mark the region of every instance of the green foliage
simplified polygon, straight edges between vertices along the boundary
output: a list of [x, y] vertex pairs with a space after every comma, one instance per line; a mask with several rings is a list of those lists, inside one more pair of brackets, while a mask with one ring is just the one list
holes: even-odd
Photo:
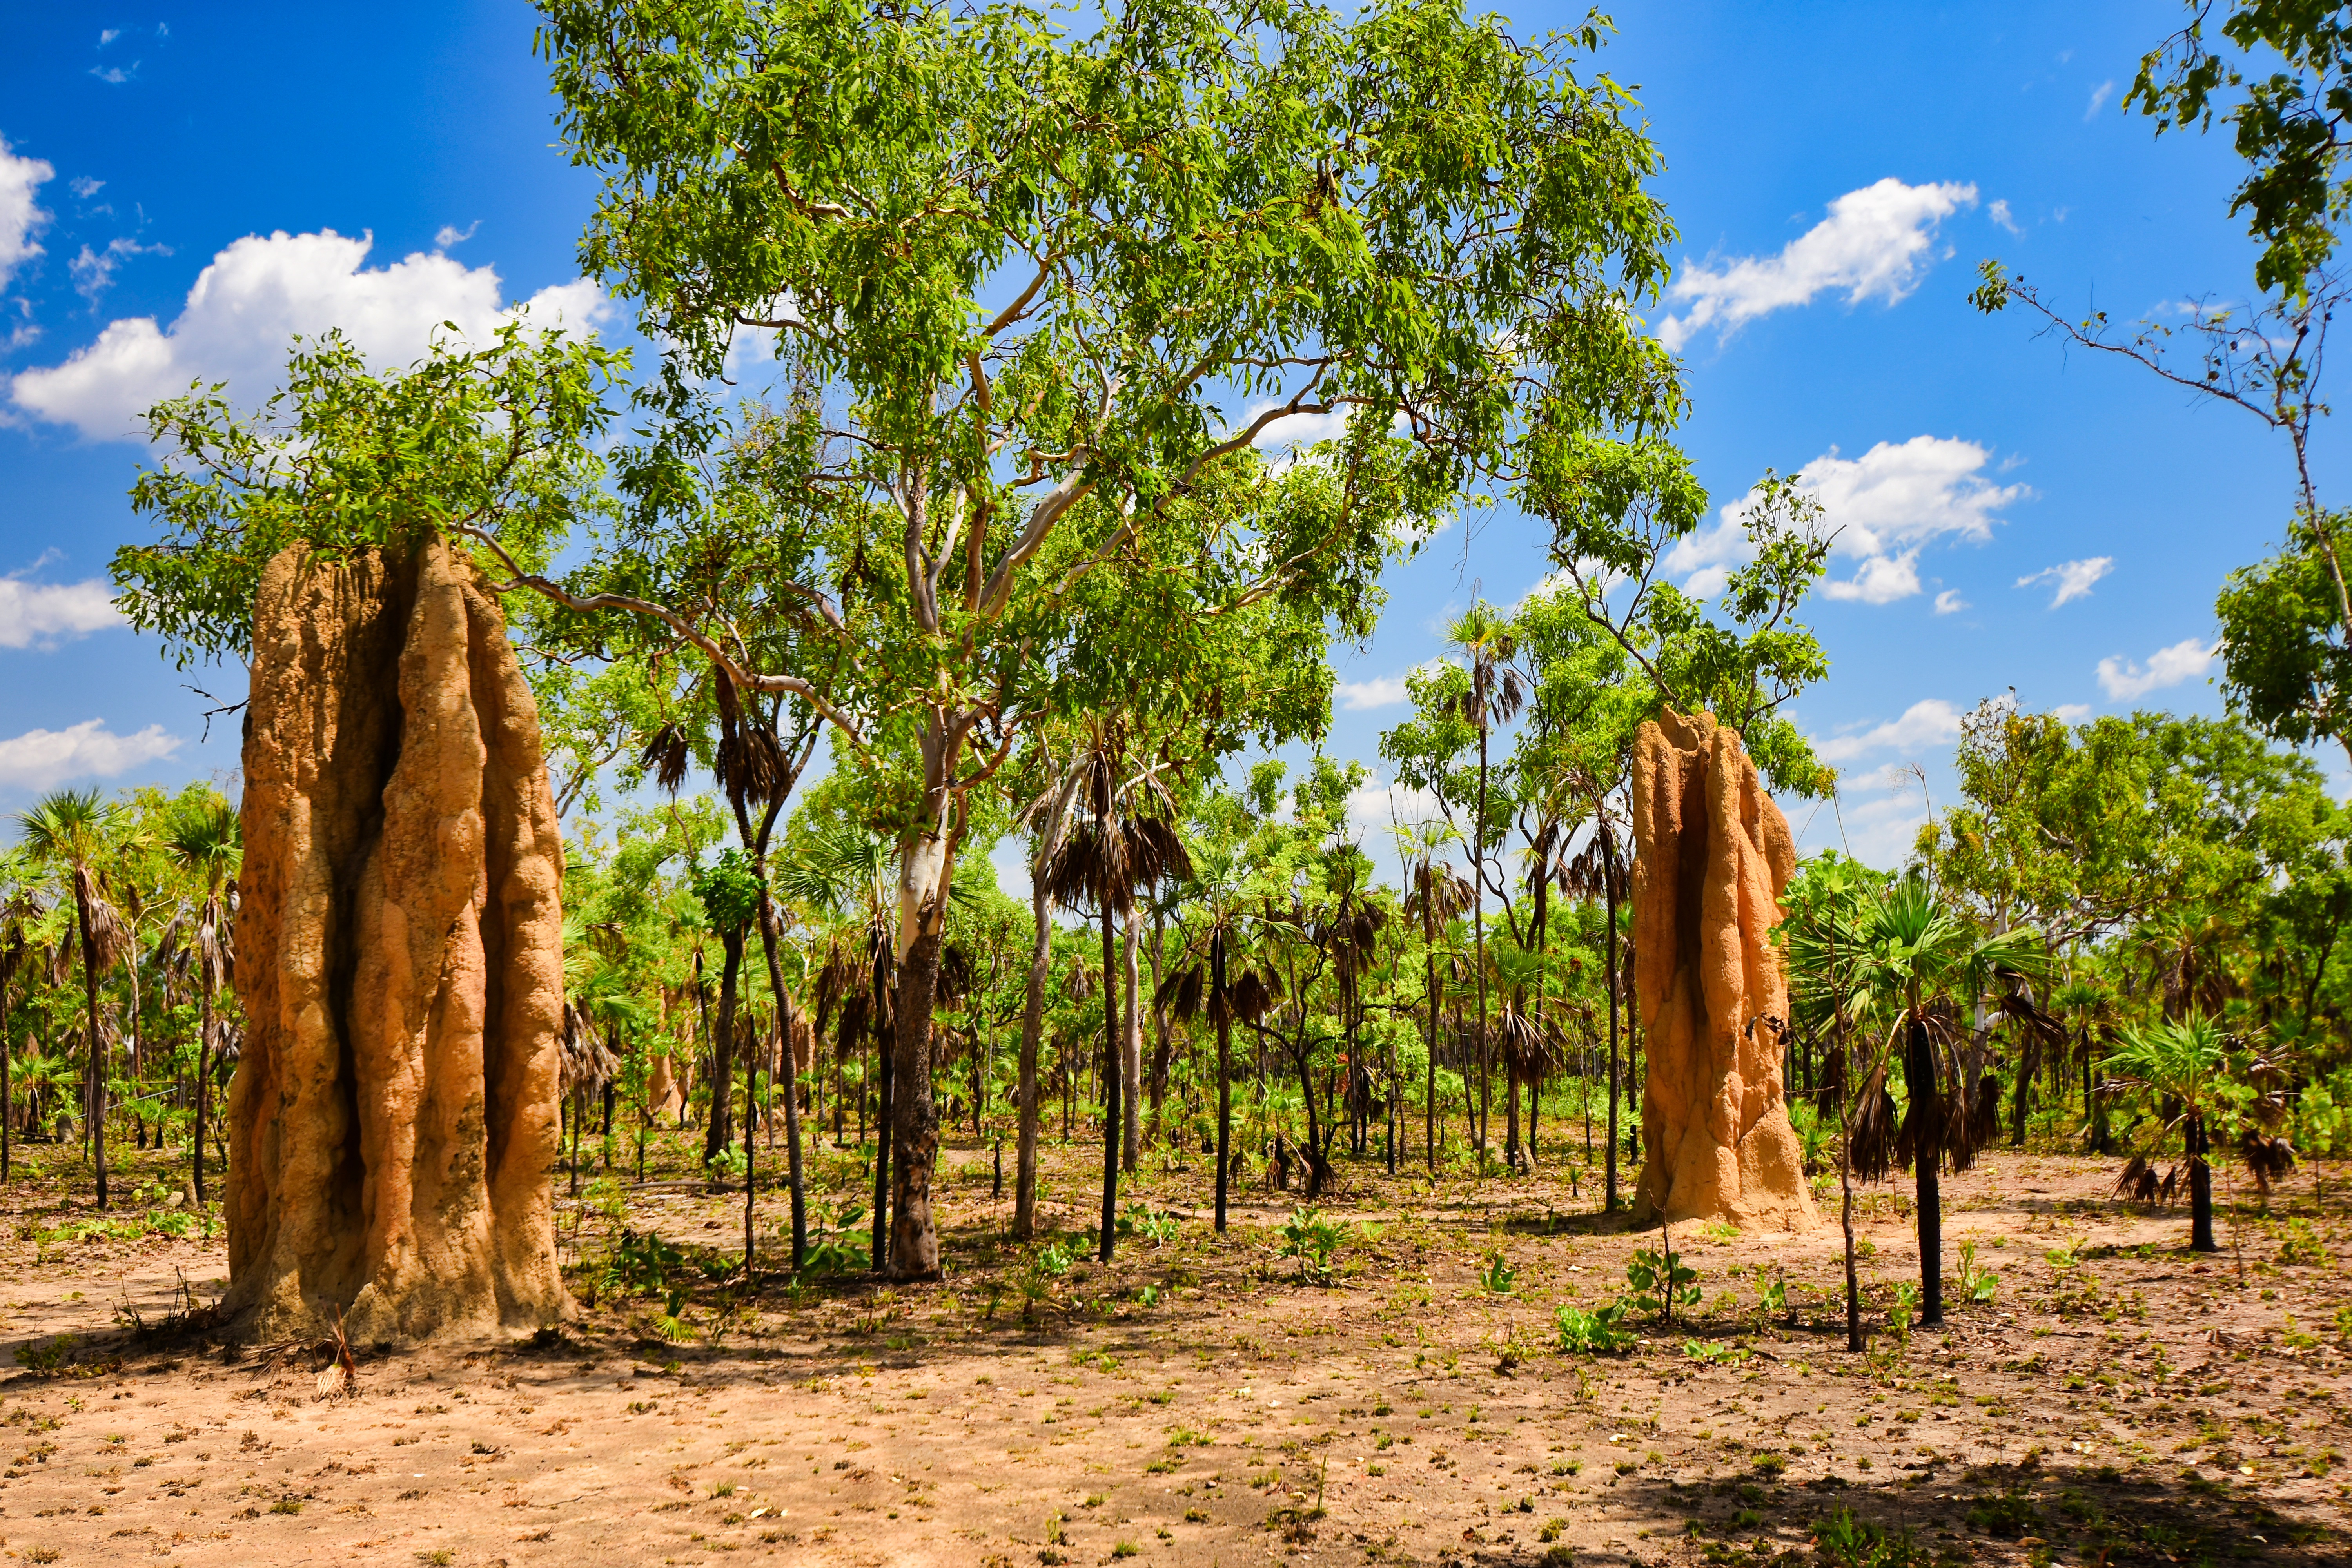
[[1675, 1310], [1696, 1307], [1702, 1297], [1696, 1269], [1683, 1263], [1680, 1252], [1645, 1248], [1636, 1250], [1625, 1272], [1631, 1293], [1629, 1305], [1634, 1312], [1657, 1315], [1662, 1321], [1671, 1322]]
[[1560, 1350], [1576, 1354], [1612, 1353], [1629, 1348], [1634, 1336], [1622, 1323], [1628, 1309], [1622, 1299], [1595, 1309], [1586, 1309], [1571, 1304], [1560, 1304], [1555, 1314]]
[[580, 525], [606, 514], [597, 444], [611, 415], [604, 399], [628, 355], [511, 321], [486, 346], [439, 338], [425, 359], [404, 371], [372, 373], [355, 345], [338, 332], [291, 345], [284, 387], [251, 416], [233, 410], [218, 385], [156, 405], [146, 417], [157, 465], [142, 472], [131, 492], [132, 510], [156, 521], [160, 541], [120, 548], [110, 566], [124, 614], [138, 628], [157, 634], [178, 664], [247, 654], [255, 591], [269, 560], [298, 542], [323, 561], [342, 562], [369, 548], [401, 553], [433, 537], [465, 549], [494, 541], [515, 564], [534, 571], [551, 559]]
[[1963, 1300], [1979, 1304], [1990, 1303], [1994, 1300], [1999, 1289], [1999, 1276], [1994, 1270], [1977, 1262], [1977, 1244], [1972, 1240], [1962, 1241], [1959, 1250], [1960, 1268], [1958, 1282], [1958, 1293]]
[[1490, 1251], [1486, 1256], [1478, 1274], [1480, 1288], [1490, 1294], [1506, 1295], [1511, 1292], [1517, 1273], [1500, 1248]]
[[1302, 1279], [1318, 1283], [1328, 1282], [1332, 1276], [1334, 1256], [1347, 1237], [1344, 1225], [1312, 1206], [1300, 1206], [1280, 1226], [1281, 1246], [1277, 1256], [1297, 1259]]
[[1907, 1529], [1892, 1533], [1843, 1508], [1835, 1515], [1813, 1524], [1815, 1554], [1825, 1568], [1927, 1568], [1932, 1557]]

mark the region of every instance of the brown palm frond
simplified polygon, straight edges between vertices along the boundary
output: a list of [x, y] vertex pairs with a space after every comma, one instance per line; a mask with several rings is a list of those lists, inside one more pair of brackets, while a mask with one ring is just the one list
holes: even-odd
[[1207, 964], [1196, 962], [1175, 968], [1167, 974], [1154, 992], [1153, 1004], [1155, 1010], [1165, 1011], [1177, 1024], [1189, 1024], [1200, 1012], [1207, 984]]
[[961, 943], [950, 942], [941, 951], [937, 985], [938, 994], [942, 1001], [953, 1002], [971, 995], [976, 984], [977, 977], [970, 952]]
[[1898, 1160], [1898, 1149], [1906, 1134], [1897, 1132], [1897, 1108], [1887, 1084], [1884, 1064], [1874, 1069], [1862, 1089], [1848, 1135], [1850, 1164], [1855, 1179], [1867, 1183], [1885, 1181], [1890, 1175]]
[[2135, 1154], [2124, 1168], [2114, 1188], [2114, 1195], [2127, 1201], [2151, 1205], [2158, 1201], [2159, 1182], [2150, 1163], [2144, 1154]]
[[80, 896], [85, 899], [89, 920], [89, 940], [92, 951], [90, 956], [97, 971], [101, 973], [112, 971], [133, 947], [133, 935], [130, 926], [105, 896], [101, 883], [85, 868], [77, 868], [75, 874]]
[[779, 739], [772, 729], [761, 723], [747, 722], [726, 726], [714, 754], [714, 773], [722, 787], [748, 801], [767, 804], [782, 793], [791, 770]]
[[599, 1035], [589, 1016], [576, 1003], [567, 1000], [564, 1008], [560, 1056], [560, 1093], [596, 1092], [618, 1077], [620, 1062]]
[[664, 722], [648, 735], [641, 751], [640, 766], [653, 776], [660, 788], [674, 795], [683, 787], [691, 757], [690, 746], [686, 731], [675, 722]]
[[2266, 1199], [2270, 1196], [2273, 1182], [2283, 1180], [2294, 1171], [2296, 1162], [2296, 1152], [2287, 1140], [2249, 1127], [2242, 1137], [2239, 1147], [2240, 1156], [2255, 1182], [2259, 1194]]

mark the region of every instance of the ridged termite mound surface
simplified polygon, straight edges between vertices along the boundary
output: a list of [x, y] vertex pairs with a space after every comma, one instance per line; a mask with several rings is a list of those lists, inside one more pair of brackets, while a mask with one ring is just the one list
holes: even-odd
[[327, 563], [296, 546], [269, 563], [257, 598], [244, 751], [243, 837], [236, 979], [248, 1025], [230, 1096], [226, 1223], [231, 1279], [221, 1307], [243, 1337], [273, 1342], [324, 1333], [340, 1315], [355, 1343], [538, 1329], [570, 1312], [553, 1241], [551, 1170], [559, 1144], [558, 1069], [562, 1004], [562, 846], [533, 699], [509, 643], [502, 612], [468, 560], [433, 542], [402, 556], [371, 553]]
[[1743, 1227], [1806, 1232], [1821, 1223], [1802, 1171], [1802, 1154], [1783, 1099], [1782, 1068], [1789, 994], [1781, 956], [1768, 934], [1782, 917], [1780, 898], [1796, 865], [1792, 835], [1738, 735], [1705, 712], [1686, 717], [1670, 710], [1638, 732], [1633, 759], [1635, 994], [1645, 1056], [1643, 1127], [1648, 1158], [1635, 1188], [1636, 1221], [1720, 1220]]

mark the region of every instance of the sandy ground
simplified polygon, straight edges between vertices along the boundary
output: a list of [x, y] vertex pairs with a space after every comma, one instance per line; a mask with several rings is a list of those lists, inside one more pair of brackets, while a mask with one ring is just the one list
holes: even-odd
[[[1675, 1235], [1704, 1292], [1698, 1314], [1614, 1357], [1561, 1353], [1555, 1309], [1614, 1297], [1632, 1252], [1658, 1239], [1600, 1226], [1584, 1196], [1548, 1179], [1393, 1181], [1351, 1164], [1328, 1211], [1351, 1222], [1332, 1284], [1307, 1283], [1275, 1245], [1288, 1198], [1257, 1192], [1222, 1240], [1198, 1217], [1200, 1170], [1146, 1175], [1139, 1194], [1181, 1215], [1175, 1239], [1061, 1276], [1026, 1324], [982, 1156], [964, 1151], [961, 1179], [942, 1184], [952, 1273], [943, 1285], [887, 1290], [853, 1278], [793, 1293], [779, 1279], [753, 1298], [705, 1280], [666, 1324], [659, 1299], [608, 1300], [544, 1342], [361, 1354], [356, 1395], [320, 1398], [316, 1353], [246, 1354], [201, 1335], [129, 1332], [121, 1309], [162, 1321], [184, 1278], [204, 1300], [226, 1273], [220, 1246], [160, 1237], [40, 1242], [66, 1218], [58, 1191], [14, 1187], [0, 1264], [6, 1466], [0, 1488], [0, 1551], [37, 1563], [720, 1563], [742, 1555], [823, 1564], [1391, 1563], [1647, 1564], [1795, 1559], [1855, 1563], [2343, 1563], [2348, 1306], [2346, 1206], [2299, 1173], [2293, 1191], [2224, 1215], [2222, 1254], [2188, 1254], [2186, 1214], [2110, 1202], [2115, 1163], [2000, 1153], [1947, 1183], [1948, 1277], [1965, 1240], [1999, 1276], [1990, 1300], [1956, 1302], [1944, 1328], [1890, 1332], [1891, 1286], [1917, 1268], [1902, 1189], [1877, 1189], [1864, 1205], [1873, 1351], [1845, 1351], [1837, 1228], [1785, 1237]], [[635, 1194], [627, 1223], [718, 1247], [740, 1237], [740, 1196]], [[1756, 1284], [1781, 1271], [1794, 1318], [1764, 1314]], [[1081, 1196], [1085, 1151], [1072, 1151], [1054, 1187]], [[1515, 1277], [1500, 1294], [1478, 1278], [1497, 1250]], [[1841, 1547], [1842, 1513], [1884, 1533]]]

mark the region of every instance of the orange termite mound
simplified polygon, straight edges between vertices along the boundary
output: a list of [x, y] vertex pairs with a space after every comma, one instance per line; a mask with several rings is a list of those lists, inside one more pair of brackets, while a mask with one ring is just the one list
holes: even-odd
[[533, 700], [509, 644], [502, 614], [470, 563], [436, 542], [403, 560], [371, 552], [338, 565], [314, 562], [298, 546], [269, 563], [257, 598], [241, 815], [245, 840], [235, 975], [248, 1023], [228, 1106], [232, 1145], [226, 1204], [231, 1282], [221, 1307], [240, 1334], [268, 1341], [318, 1335], [341, 1313], [353, 1342], [408, 1341], [542, 1327], [571, 1311], [555, 1255], [551, 1175], [559, 1141], [558, 1066], [562, 1013], [562, 847]]
[[1636, 1221], [1722, 1220], [1745, 1228], [1809, 1231], [1821, 1223], [1803, 1176], [1801, 1152], [1783, 1100], [1782, 1064], [1789, 994], [1780, 954], [1768, 938], [1796, 860], [1792, 835], [1736, 733], [1705, 712], [1686, 718], [1669, 710], [1638, 732], [1633, 757], [1635, 989], [1646, 1057], [1642, 1122], [1649, 1157], [1635, 1187]]

